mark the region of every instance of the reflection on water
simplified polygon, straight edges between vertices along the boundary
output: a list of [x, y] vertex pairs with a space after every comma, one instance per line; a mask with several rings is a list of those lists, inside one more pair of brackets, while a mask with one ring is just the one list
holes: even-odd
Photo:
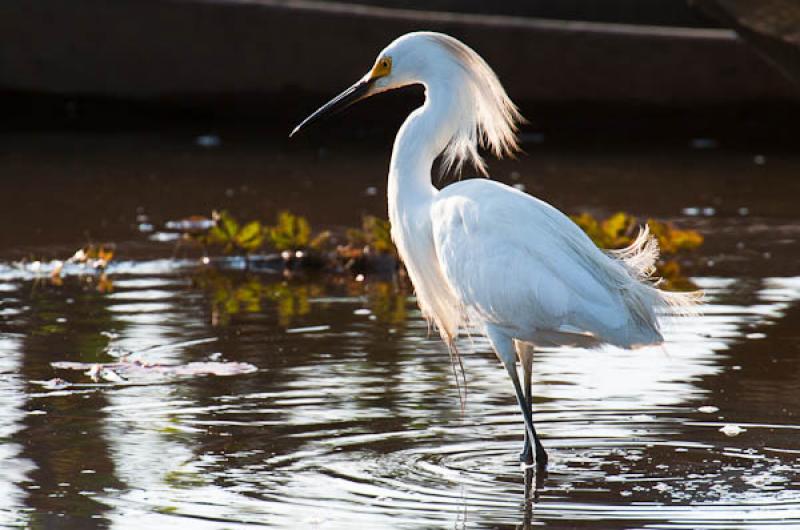
[[[611, 348], [598, 352], [565, 349], [540, 351], [535, 358], [536, 415], [552, 464], [528, 502], [524, 495], [524, 476], [516, 460], [522, 430], [508, 381], [482, 338], [463, 341], [469, 396], [463, 416], [443, 345], [428, 333], [408, 292], [397, 284], [322, 276], [302, 281], [163, 261], [118, 264], [112, 293], [102, 293], [76, 278], [66, 277], [60, 286], [38, 282], [13, 266], [1, 270], [3, 299], [0, 381], [1, 418], [0, 525], [63, 528], [237, 528], [255, 524], [341, 528], [514, 527], [575, 521], [593, 528], [665, 527], [704, 528], [800, 523], [799, 406], [794, 394], [800, 376], [796, 330], [800, 324], [800, 278], [742, 279], [696, 278], [711, 302], [704, 317], [672, 319], [665, 347], [630, 352]], [[161, 380], [153, 384], [94, 384], [85, 374], [53, 370], [53, 361], [111, 362], [123, 355], [147, 362], [174, 364], [210, 360], [249, 362], [260, 368], [257, 373], [211, 378]], [[77, 385], [51, 389], [34, 383], [59, 376]], [[745, 430], [731, 438], [719, 430], [729, 424]]]
[[[428, 330], [404, 282], [319, 275], [301, 278], [238, 270], [222, 261], [203, 267], [192, 259], [191, 250], [153, 242], [136, 229], [141, 214], [154, 224], [226, 207], [246, 218], [270, 219], [283, 207], [309, 216], [314, 226], [356, 225], [365, 212], [383, 217], [387, 152], [362, 146], [290, 152], [228, 137], [218, 150], [197, 150], [192, 137], [108, 137], [88, 134], [5, 138], [0, 174], [10, 176], [4, 213], [11, 219], [32, 220], [0, 235], [0, 527], [79, 529], [233, 529], [262, 525], [292, 528], [518, 528], [530, 526], [598, 528], [749, 528], [780, 525], [800, 527], [800, 404], [796, 395], [800, 380], [800, 281], [798, 277], [797, 154], [766, 152], [766, 163], [754, 164], [752, 153], [716, 150], [571, 148], [529, 143], [521, 161], [493, 163], [492, 175], [528, 190], [570, 213], [588, 210], [603, 217], [619, 209], [639, 215], [678, 219], [681, 227], [701, 229], [707, 242], [683, 269], [709, 294], [704, 317], [675, 319], [668, 328], [665, 348], [624, 351], [543, 350], [536, 354], [534, 369], [535, 416], [552, 464], [528, 500], [517, 458], [523, 430], [507, 377], [481, 338], [462, 340], [469, 395], [463, 415], [444, 346]], [[253, 364], [257, 372], [229, 376], [97, 382], [81, 371], [56, 369], [52, 362], [112, 363], [122, 360], [174, 365], [202, 362]], [[55, 283], [44, 261], [38, 269], [10, 264], [10, 260], [64, 258], [86, 242], [87, 235], [119, 244], [104, 279], [68, 263]]]
[[[262, 312], [265, 304], [274, 305], [278, 317], [277, 322], [281, 327], [288, 328], [294, 323], [311, 313], [311, 303], [335, 303], [363, 299], [366, 307], [356, 310], [356, 314], [367, 316], [373, 320], [401, 325], [406, 321], [407, 289], [406, 283], [395, 281], [376, 281], [367, 283], [345, 276], [325, 278], [326, 284], [319, 283], [320, 278], [304, 278], [292, 281], [265, 281], [262, 275], [247, 272], [238, 274], [224, 273], [215, 268], [205, 268], [193, 277], [193, 284], [207, 292], [211, 300], [211, 324], [216, 325], [227, 325], [238, 315], [245, 313], [253, 314]], [[290, 330], [294, 332], [303, 330]]]

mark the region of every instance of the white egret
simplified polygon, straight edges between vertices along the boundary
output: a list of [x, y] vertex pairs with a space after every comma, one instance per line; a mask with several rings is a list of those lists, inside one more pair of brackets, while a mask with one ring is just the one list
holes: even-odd
[[[484, 146], [497, 156], [512, 155], [518, 148], [516, 132], [522, 117], [487, 63], [469, 47], [448, 35], [421, 31], [400, 36], [381, 52], [371, 70], [358, 82], [305, 119], [291, 135], [325, 115], [374, 94], [413, 84], [425, 86], [425, 103], [409, 115], [395, 138], [388, 176], [388, 205], [392, 236], [414, 286], [421, 312], [435, 325], [453, 353], [459, 330], [478, 328], [485, 333], [512, 380], [525, 425], [525, 444], [520, 459], [533, 464], [532, 439], [538, 466], [546, 465], [547, 455], [537, 435], [532, 418], [531, 388], [532, 346], [566, 345], [592, 347], [606, 343], [627, 348], [663, 342], [657, 314], [669, 308], [688, 312], [698, 301], [698, 293], [670, 293], [659, 290], [651, 279], [658, 252], [657, 244], [645, 229], [628, 249], [602, 252], [566, 215], [544, 202], [511, 187], [486, 179], [467, 179], [436, 190], [431, 181], [432, 164], [440, 154], [445, 170], [471, 163], [483, 174], [487, 172], [477, 149]], [[522, 365], [525, 392], [521, 387], [516, 366], [517, 357]]]

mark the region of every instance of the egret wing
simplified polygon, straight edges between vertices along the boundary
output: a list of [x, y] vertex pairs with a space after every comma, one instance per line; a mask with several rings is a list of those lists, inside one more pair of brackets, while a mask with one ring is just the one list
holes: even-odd
[[528, 340], [554, 333], [590, 334], [604, 341], [616, 342], [614, 335], [624, 328], [630, 317], [618, 286], [613, 284], [603, 269], [623, 266], [603, 252], [566, 216], [551, 206], [531, 196], [490, 180], [474, 179], [448, 186], [441, 191], [431, 210], [432, 222], [437, 258], [447, 280], [469, 318], [511, 329], [515, 337]]

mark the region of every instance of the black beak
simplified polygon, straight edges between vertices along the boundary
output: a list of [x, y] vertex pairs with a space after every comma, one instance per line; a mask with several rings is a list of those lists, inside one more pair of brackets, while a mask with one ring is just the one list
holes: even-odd
[[289, 136], [290, 138], [302, 129], [321, 119], [326, 116], [335, 114], [337, 112], [345, 109], [360, 100], [370, 95], [370, 90], [375, 79], [362, 79], [324, 105], [304, 120], [292, 130]]

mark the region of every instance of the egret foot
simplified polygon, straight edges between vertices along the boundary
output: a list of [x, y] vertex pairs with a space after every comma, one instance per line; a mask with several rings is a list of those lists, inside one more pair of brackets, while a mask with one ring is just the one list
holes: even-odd
[[527, 445], [519, 455], [519, 461], [527, 466], [531, 466], [536, 463], [537, 468], [541, 469], [546, 467], [548, 463], [548, 456], [542, 445], [537, 445], [535, 460], [534, 457], [534, 451]]
[[537, 435], [534, 440], [535, 446], [535, 461], [534, 458], [534, 452], [526, 428], [524, 447], [519, 456], [520, 462], [528, 466], [532, 466], [536, 462], [538, 468], [542, 469], [546, 467], [548, 462], [548, 457], [546, 452]]
[[536, 464], [539, 469], [543, 469], [547, 467], [548, 461], [548, 456], [546, 452], [541, 444], [537, 443], [536, 448]]

